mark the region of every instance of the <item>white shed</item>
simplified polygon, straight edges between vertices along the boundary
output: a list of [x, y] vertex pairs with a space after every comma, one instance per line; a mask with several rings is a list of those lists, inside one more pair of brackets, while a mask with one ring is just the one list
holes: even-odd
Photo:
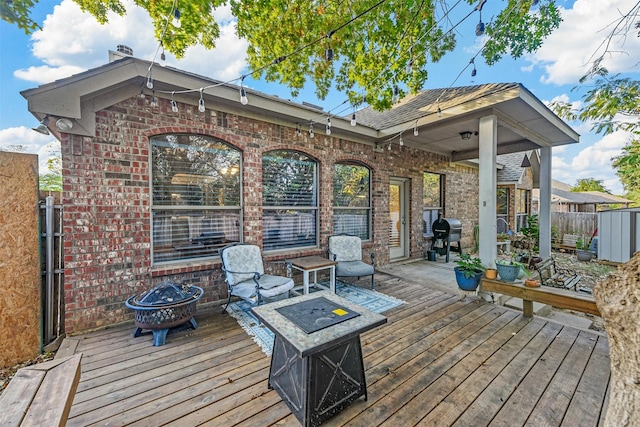
[[601, 260], [619, 263], [624, 263], [628, 261], [636, 251], [640, 250], [640, 208], [626, 208], [621, 209], [598, 212], [598, 258]]

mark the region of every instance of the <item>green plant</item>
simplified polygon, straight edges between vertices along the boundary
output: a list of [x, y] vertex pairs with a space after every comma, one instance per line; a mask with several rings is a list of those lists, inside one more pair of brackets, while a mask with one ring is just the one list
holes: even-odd
[[455, 261], [457, 266], [458, 270], [462, 272], [465, 278], [470, 278], [474, 276], [478, 273], [482, 273], [485, 269], [480, 258], [472, 257], [469, 254], [461, 253], [459, 259]]
[[589, 250], [589, 248], [591, 243], [591, 239], [588, 235], [584, 234], [586, 235], [581, 235], [576, 241], [576, 249], [585, 250]]
[[530, 277], [530, 272], [526, 269], [526, 264], [520, 262], [515, 259], [515, 255], [513, 253], [511, 257], [511, 258], [507, 260], [508, 259], [496, 259], [495, 262], [496, 266], [499, 265], [504, 265], [519, 266], [526, 276]]

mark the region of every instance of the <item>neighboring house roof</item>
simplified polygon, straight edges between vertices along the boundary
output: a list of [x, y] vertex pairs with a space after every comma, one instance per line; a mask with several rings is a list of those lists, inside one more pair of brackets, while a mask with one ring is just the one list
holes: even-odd
[[529, 153], [511, 153], [497, 156], [496, 162], [503, 167], [497, 170], [497, 183], [514, 183], [520, 182], [525, 169], [521, 166], [525, 154], [529, 156]]
[[557, 189], [558, 188], [552, 188], [552, 202], [578, 204], [624, 204], [633, 203], [633, 201], [628, 199], [598, 191], [580, 192], [575, 192]]

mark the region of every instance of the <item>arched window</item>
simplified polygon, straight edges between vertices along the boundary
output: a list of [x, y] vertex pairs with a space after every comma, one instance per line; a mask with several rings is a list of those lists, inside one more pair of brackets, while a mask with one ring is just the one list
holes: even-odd
[[289, 150], [277, 150], [264, 153], [262, 161], [263, 221], [263, 250], [272, 250], [299, 247], [317, 246], [318, 204], [317, 164], [315, 160], [303, 153]]
[[334, 202], [333, 211], [333, 228], [334, 234], [344, 233], [357, 236], [364, 240], [371, 240], [371, 213], [370, 168], [353, 162], [334, 163], [333, 198]]
[[223, 141], [202, 135], [170, 134], [151, 138], [151, 188], [153, 196], [151, 205], [152, 217], [152, 263], [160, 263], [190, 259], [217, 256], [219, 248], [231, 242], [239, 241], [241, 234], [241, 152]]

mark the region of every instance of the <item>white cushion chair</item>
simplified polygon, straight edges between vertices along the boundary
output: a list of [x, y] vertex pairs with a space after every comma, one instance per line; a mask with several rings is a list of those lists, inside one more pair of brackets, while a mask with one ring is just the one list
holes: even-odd
[[329, 242], [328, 251], [330, 259], [339, 263], [336, 266], [336, 277], [355, 277], [359, 278], [371, 275], [371, 289], [374, 289], [374, 264], [375, 254], [371, 252], [371, 264], [365, 263], [362, 259], [362, 245], [361, 240], [358, 236], [344, 235], [334, 235], [329, 237]]
[[264, 266], [261, 252], [259, 246], [235, 243], [224, 247], [219, 251], [222, 262], [222, 268], [225, 273], [225, 280], [228, 286], [228, 300], [223, 312], [227, 309], [233, 295], [249, 302], [253, 306], [278, 300], [288, 298], [289, 292], [294, 286], [293, 280], [289, 277], [269, 275], [264, 273]]

